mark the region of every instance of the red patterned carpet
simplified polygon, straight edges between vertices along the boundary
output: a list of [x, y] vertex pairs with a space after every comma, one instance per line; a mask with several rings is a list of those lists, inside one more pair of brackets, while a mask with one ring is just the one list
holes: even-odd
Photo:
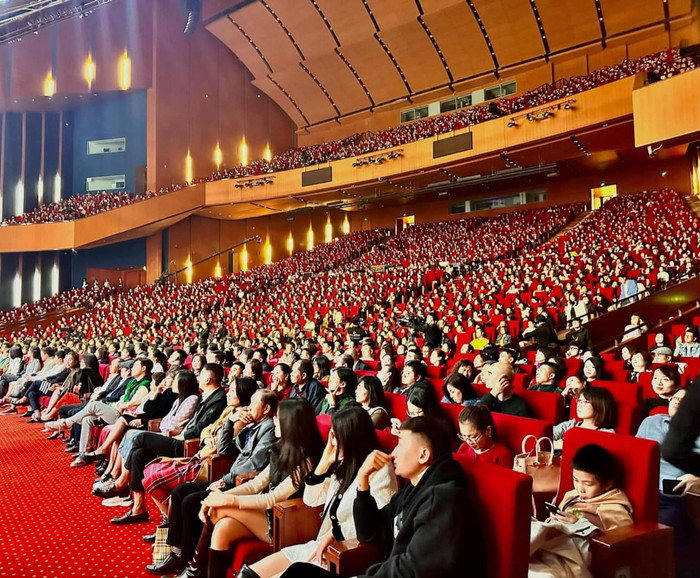
[[44, 578], [87, 577], [122, 578], [149, 576], [144, 567], [151, 561], [151, 546], [142, 541], [142, 535], [153, 531], [160, 517], [155, 506], [148, 504], [152, 523], [117, 527], [109, 523], [110, 518], [126, 513], [124, 508], [106, 508], [90, 493], [95, 476], [93, 467], [69, 468], [70, 456], [63, 451], [65, 446], [60, 440], [46, 441], [41, 424], [26, 424], [26, 419], [11, 415], [0, 417], [0, 526], [2, 550], [0, 557], [0, 577], [39, 577]]

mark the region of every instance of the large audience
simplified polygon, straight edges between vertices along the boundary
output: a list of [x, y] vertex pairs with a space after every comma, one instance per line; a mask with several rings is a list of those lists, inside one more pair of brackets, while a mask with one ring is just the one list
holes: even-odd
[[[270, 541], [269, 510], [275, 503], [301, 495], [308, 506], [324, 505], [318, 536], [308, 542], [291, 546], [238, 570], [243, 578], [320, 575], [324, 554], [333, 540], [375, 541], [378, 528], [393, 535], [377, 509], [386, 506], [398, 517], [412, 517], [411, 500], [420, 500], [435, 532], [410, 524], [410, 534], [396, 533], [380, 570], [413, 558], [412, 541], [440, 553], [440, 560], [419, 559], [425, 574], [466, 554], [477, 569], [483, 552], [471, 544], [469, 497], [459, 492], [464, 477], [451, 455], [512, 469], [521, 448], [499, 434], [498, 419], [536, 418], [554, 426], [554, 450], [565, 448], [567, 432], [597, 430], [636, 435], [664, 444], [673, 434], [674, 417], [688, 411], [687, 387], [700, 371], [698, 328], [688, 321], [679, 334], [672, 326], [647, 341], [643, 325], [633, 319], [621, 357], [597, 352], [583, 322], [675, 281], [697, 275], [700, 264], [700, 226], [684, 198], [673, 190], [620, 195], [567, 228], [586, 208], [578, 203], [409, 227], [393, 237], [386, 231], [357, 232], [304, 253], [239, 274], [184, 285], [156, 284], [126, 291], [93, 285], [10, 313], [9, 320], [79, 303], [89, 310], [48, 325], [12, 332], [0, 346], [0, 401], [7, 416], [24, 415], [74, 450], [71, 468], [95, 464], [99, 478], [90, 490], [106, 506], [123, 508], [110, 522], [116, 525], [148, 523], [150, 499], [162, 514], [158, 531], [143, 536], [147, 543], [166, 533], [167, 553], [146, 568], [156, 575], [225, 577], [241, 540]], [[591, 443], [580, 448], [571, 461], [577, 483], [550, 509], [549, 522], [604, 532], [634, 523], [635, 511], [614, 473], [619, 466], [604, 445]], [[685, 526], [682, 507], [668, 492], [700, 489], [700, 472], [665, 451], [671, 461], [661, 463], [659, 520], [683, 531], [676, 542], [677, 564], [685, 577], [697, 572], [692, 530]], [[210, 468], [213, 453], [230, 457], [230, 469], [216, 475]], [[189, 440], [201, 440], [197, 455], [185, 454]], [[432, 485], [441, 487], [441, 501], [428, 498]], [[331, 423], [325, 442], [315, 424]], [[255, 475], [239, 486], [236, 477]], [[155, 432], [147, 422], [162, 419]], [[98, 438], [93, 426], [105, 423]]]
[[[205, 178], [194, 180], [194, 184], [230, 178], [240, 178], [299, 168], [383, 150], [458, 130], [502, 116], [513, 115], [525, 110], [577, 94], [645, 71], [659, 81], [696, 68], [694, 58], [681, 56], [678, 50], [672, 49], [632, 60], [626, 59], [621, 63], [593, 71], [586, 75], [574, 76], [513, 96], [406, 124], [382, 131], [362, 133], [334, 141], [301, 147], [273, 156], [271, 160], [256, 160], [246, 165], [223, 169]], [[40, 206], [29, 212], [6, 219], [1, 224], [8, 225], [70, 221], [93, 215], [187, 187], [190, 183], [181, 183], [140, 194], [104, 192], [77, 194], [65, 199]]]

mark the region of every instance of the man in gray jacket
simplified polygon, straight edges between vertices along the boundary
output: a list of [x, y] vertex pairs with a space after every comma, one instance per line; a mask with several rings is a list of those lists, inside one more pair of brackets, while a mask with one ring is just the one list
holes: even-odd
[[220, 435], [217, 452], [221, 454], [234, 456], [235, 460], [229, 472], [220, 480], [212, 482], [192, 482], [181, 484], [174, 489], [170, 498], [168, 533], [167, 543], [172, 547], [171, 553], [162, 563], [146, 566], [149, 572], [160, 575], [179, 574], [185, 569], [186, 563], [194, 556], [194, 550], [203, 526], [199, 516], [202, 502], [210, 491], [221, 491], [234, 487], [237, 475], [262, 471], [269, 463], [271, 446], [276, 441], [273, 417], [277, 412], [278, 398], [274, 392], [260, 389], [253, 395], [248, 409], [239, 417], [248, 424], [234, 437], [234, 421], [227, 420]]

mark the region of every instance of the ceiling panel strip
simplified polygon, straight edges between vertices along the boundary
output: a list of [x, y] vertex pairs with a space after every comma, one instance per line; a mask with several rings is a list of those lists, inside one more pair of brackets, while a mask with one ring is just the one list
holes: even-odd
[[537, 6], [547, 37], [550, 49], [552, 53], [560, 52], [569, 48], [599, 41], [601, 36], [595, 5], [592, 0], [572, 0], [565, 2], [558, 0], [537, 0]]

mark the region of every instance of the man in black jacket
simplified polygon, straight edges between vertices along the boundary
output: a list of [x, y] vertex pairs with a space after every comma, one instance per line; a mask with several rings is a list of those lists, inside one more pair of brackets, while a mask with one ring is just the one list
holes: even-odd
[[[354, 505], [354, 516], [358, 540], [384, 546], [390, 552], [386, 561], [373, 565], [358, 577], [397, 578], [460, 577], [480, 578], [486, 576], [483, 544], [480, 537], [479, 524], [475, 517], [472, 497], [462, 467], [452, 458], [449, 435], [440, 424], [431, 418], [417, 417], [406, 420], [401, 426], [399, 442], [391, 455], [376, 450], [368, 456], [358, 473], [358, 490]], [[390, 461], [394, 462], [396, 474], [408, 482], [391, 500], [389, 504], [380, 510], [369, 490], [369, 476]], [[325, 570], [308, 564], [296, 563], [283, 574], [283, 578], [330, 576]]]

